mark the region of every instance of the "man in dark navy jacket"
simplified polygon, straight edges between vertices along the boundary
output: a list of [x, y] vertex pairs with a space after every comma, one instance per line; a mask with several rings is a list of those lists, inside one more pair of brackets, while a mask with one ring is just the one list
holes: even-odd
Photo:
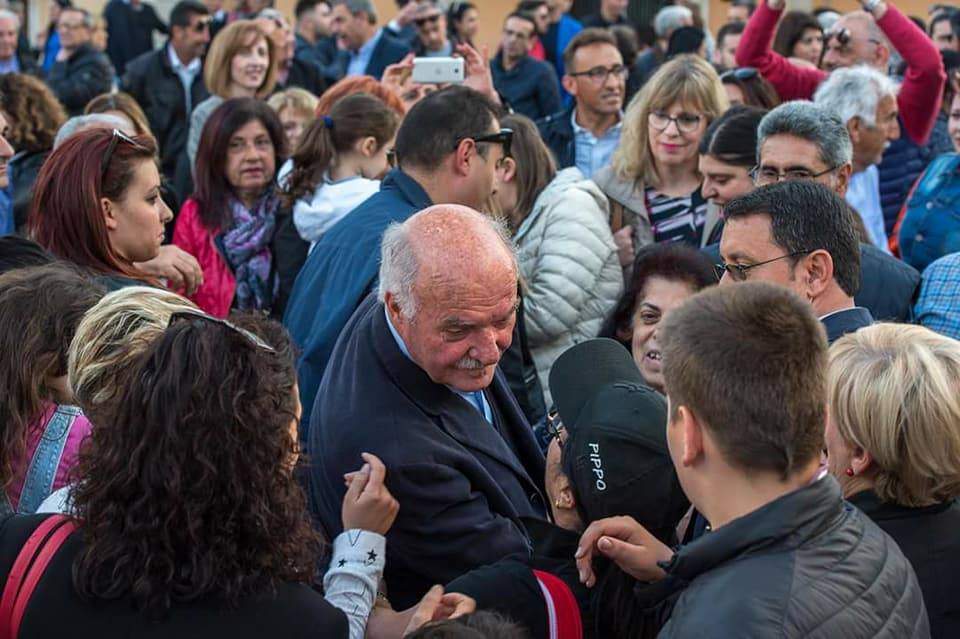
[[498, 107], [481, 94], [466, 87], [452, 87], [428, 95], [408, 112], [398, 132], [395, 149], [399, 167], [387, 175], [379, 192], [363, 203], [324, 235], [310, 254], [294, 286], [283, 322], [303, 353], [297, 366], [303, 412], [302, 424], [309, 425], [315, 396], [338, 336], [353, 313], [372, 289], [377, 279], [380, 240], [389, 223], [404, 221], [414, 213], [435, 203], [459, 203], [479, 209], [495, 191], [496, 165], [506, 152], [506, 139], [499, 137]]
[[394, 605], [404, 608], [416, 603], [433, 584], [443, 584], [472, 569], [509, 557], [528, 557], [531, 543], [521, 517], [544, 517], [543, 485], [544, 459], [532, 431], [497, 366], [511, 342], [518, 304], [516, 259], [507, 230], [477, 211], [458, 205], [436, 205], [388, 228], [382, 240], [379, 294], [369, 297], [351, 318], [335, 348], [314, 405], [308, 449], [311, 457], [310, 488], [312, 509], [329, 536], [339, 535], [345, 473], [350, 472], [364, 451], [378, 455], [387, 466], [390, 491], [400, 503], [399, 516], [387, 535], [387, 592]]
[[530, 14], [512, 13], [505, 19], [502, 33], [500, 50], [491, 62], [491, 70], [497, 91], [516, 112], [535, 120], [548, 116], [562, 109], [562, 104], [557, 77], [551, 65], [533, 58], [528, 53], [531, 41], [536, 32], [536, 25]]
[[377, 27], [377, 14], [371, 0], [334, 0], [331, 24], [332, 32], [336, 37], [341, 51], [337, 59], [341, 76], [368, 75], [380, 80], [387, 66], [401, 61], [411, 50], [408, 45], [390, 35], [384, 29]]

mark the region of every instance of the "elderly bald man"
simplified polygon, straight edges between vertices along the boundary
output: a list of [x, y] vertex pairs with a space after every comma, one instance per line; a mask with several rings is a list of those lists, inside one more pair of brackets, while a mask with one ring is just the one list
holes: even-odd
[[340, 511], [345, 490], [343, 475], [355, 468], [362, 452], [378, 454], [388, 468], [387, 485], [400, 504], [399, 516], [387, 536], [386, 593], [396, 608], [414, 605], [432, 584], [442, 584], [472, 569], [511, 556], [527, 556], [530, 547], [523, 517], [544, 517], [543, 489], [544, 458], [527, 423], [496, 364], [512, 340], [517, 305], [517, 264], [508, 232], [487, 217], [465, 206], [437, 205], [421, 211], [403, 223], [389, 226], [382, 241], [379, 291], [360, 306], [342, 332], [318, 393], [309, 434], [311, 507], [331, 539], [341, 532]]

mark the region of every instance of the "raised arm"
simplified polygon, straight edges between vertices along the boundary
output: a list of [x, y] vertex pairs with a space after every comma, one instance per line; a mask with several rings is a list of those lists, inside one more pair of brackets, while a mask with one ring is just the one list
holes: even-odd
[[768, 0], [759, 5], [747, 24], [736, 51], [736, 61], [738, 66], [756, 68], [764, 78], [772, 84], [783, 102], [800, 99], [811, 99], [818, 85], [827, 76], [822, 70], [799, 67], [775, 52], [771, 48], [777, 25], [785, 5], [784, 0]]
[[946, 77], [941, 55], [931, 39], [918, 27], [892, 4], [881, 2], [872, 11], [877, 24], [907, 64], [907, 68], [898, 96], [898, 105], [905, 132], [913, 142], [919, 145], [925, 144], [934, 126], [941, 103]]

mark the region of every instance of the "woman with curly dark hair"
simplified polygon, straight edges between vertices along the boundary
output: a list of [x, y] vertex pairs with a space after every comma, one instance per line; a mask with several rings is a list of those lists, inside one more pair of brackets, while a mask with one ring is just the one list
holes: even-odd
[[[174, 313], [166, 330], [148, 348], [128, 380], [114, 410], [94, 430], [82, 451], [71, 496], [77, 528], [47, 567], [22, 620], [21, 636], [56, 636], [81, 626], [90, 636], [348, 637], [363, 636], [364, 614], [357, 635], [351, 613], [361, 600], [372, 608], [384, 556], [384, 534], [396, 515], [398, 505], [383, 485], [384, 467], [374, 456], [364, 456], [365, 467], [345, 478], [349, 485], [343, 510], [345, 532], [334, 542], [334, 561], [324, 579], [327, 598], [352, 601], [346, 616], [312, 589], [322, 539], [313, 529], [305, 507], [305, 496], [294, 475], [298, 456], [296, 428], [300, 413], [292, 349], [283, 328], [257, 317], [242, 320], [260, 334], [191, 310]], [[35, 516], [8, 520], [0, 531], [0, 576], [6, 581], [13, 559], [42, 518]]]
[[2, 74], [0, 78], [0, 108], [8, 124], [7, 139], [16, 151], [16, 155], [9, 161], [8, 168], [12, 195], [11, 206], [17, 231], [22, 232], [26, 223], [34, 184], [41, 166], [52, 149], [54, 139], [58, 130], [66, 120], [67, 115], [59, 101], [43, 81], [33, 76], [24, 74]]

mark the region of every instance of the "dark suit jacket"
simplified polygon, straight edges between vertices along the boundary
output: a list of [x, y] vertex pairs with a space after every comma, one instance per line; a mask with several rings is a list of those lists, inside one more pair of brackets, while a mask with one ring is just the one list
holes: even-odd
[[108, 39], [106, 52], [118, 75], [123, 75], [128, 62], [143, 54], [153, 50], [153, 30], [168, 35], [169, 29], [160, 19], [152, 6], [144, 1], [138, 10], [122, 0], [111, 0], [104, 9], [103, 15], [107, 22]]
[[67, 60], [56, 61], [48, 74], [47, 82], [70, 116], [80, 115], [89, 101], [100, 94], [109, 92], [112, 87], [114, 70], [106, 54], [96, 49], [90, 43], [80, 46]]
[[387, 466], [387, 486], [400, 504], [399, 516], [387, 536], [387, 566], [385, 574], [390, 600], [401, 609], [415, 604], [432, 584], [443, 584], [472, 569], [510, 556], [528, 557], [531, 545], [521, 517], [544, 517], [542, 482], [545, 462], [531, 430], [499, 371], [485, 394], [495, 414], [495, 426], [488, 423], [476, 408], [445, 386], [434, 383], [427, 374], [401, 352], [389, 330], [383, 306], [371, 294], [353, 315], [336, 347], [315, 401], [307, 453], [312, 463], [309, 476], [311, 508], [331, 539], [341, 532], [341, 505], [345, 490], [342, 475], [362, 465], [361, 452], [377, 454]]
[[407, 54], [411, 52], [411, 48], [405, 43], [397, 39], [385, 32], [384, 31], [373, 52], [365, 72], [376, 79], [380, 80], [387, 66], [401, 61]]
[[[129, 62], [121, 83], [123, 90], [131, 94], [144, 110], [159, 146], [162, 170], [167, 179], [171, 181], [179, 200], [183, 201], [192, 194], [193, 186], [190, 163], [185, 153], [189, 128], [190, 114], [187, 110], [186, 98], [182, 82], [170, 63], [167, 43], [159, 50], [147, 53]], [[195, 77], [191, 86], [191, 109], [209, 97], [201, 71]]]
[[861, 328], [871, 325], [874, 321], [873, 317], [867, 309], [860, 307], [855, 307], [830, 314], [821, 320], [827, 332], [828, 343], [832, 344], [834, 342], [844, 335], [854, 332]]

